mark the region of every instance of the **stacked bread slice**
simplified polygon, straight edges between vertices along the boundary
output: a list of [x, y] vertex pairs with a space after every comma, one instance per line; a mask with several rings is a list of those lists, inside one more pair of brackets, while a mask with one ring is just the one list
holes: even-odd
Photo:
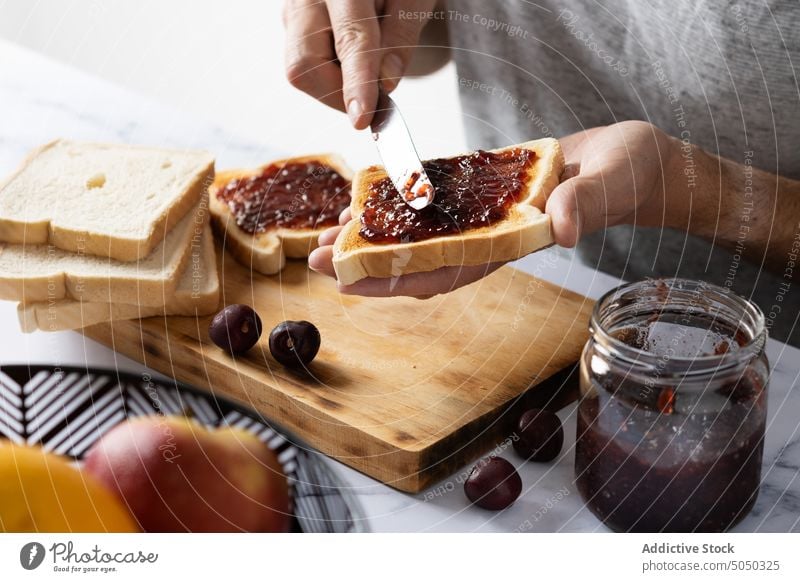
[[19, 301], [19, 315], [23, 331], [76, 329], [100, 322], [163, 315], [205, 315], [217, 309], [219, 290], [213, 241], [208, 224], [208, 188], [214, 178], [214, 160], [208, 153], [129, 146], [71, 142], [58, 140], [35, 150], [11, 176], [0, 185], [0, 299]]

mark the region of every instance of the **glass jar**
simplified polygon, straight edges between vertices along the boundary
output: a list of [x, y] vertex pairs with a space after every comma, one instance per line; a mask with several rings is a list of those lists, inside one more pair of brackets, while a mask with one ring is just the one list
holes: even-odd
[[589, 509], [613, 530], [647, 532], [726, 531], [749, 513], [759, 489], [766, 414], [768, 363], [765, 352], [767, 334], [762, 313], [756, 305], [718, 286], [687, 279], [650, 280], [624, 285], [604, 295], [595, 306], [590, 325], [592, 336], [582, 352], [575, 461], [576, 485]]

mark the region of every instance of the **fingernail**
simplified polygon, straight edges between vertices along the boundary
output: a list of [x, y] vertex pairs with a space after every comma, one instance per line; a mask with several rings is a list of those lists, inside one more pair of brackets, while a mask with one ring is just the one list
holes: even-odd
[[318, 253], [317, 254], [318, 249], [314, 249], [309, 255], [307, 259], [307, 263], [310, 269], [316, 271], [322, 266], [319, 264], [317, 259]]
[[386, 87], [387, 91], [395, 88], [399, 83], [400, 79], [403, 75], [404, 67], [402, 59], [397, 54], [389, 54], [383, 59], [381, 71], [381, 76], [384, 80], [384, 86]]
[[348, 102], [347, 108], [347, 112], [350, 119], [351, 123], [355, 126], [363, 113], [363, 108], [360, 103], [357, 99], [353, 99]]

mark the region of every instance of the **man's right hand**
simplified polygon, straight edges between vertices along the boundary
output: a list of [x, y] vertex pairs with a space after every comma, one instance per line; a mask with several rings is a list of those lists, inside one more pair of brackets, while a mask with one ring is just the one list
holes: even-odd
[[425, 14], [433, 10], [437, 0], [286, 0], [283, 16], [286, 32], [286, 74], [292, 85], [331, 107], [347, 112], [355, 129], [365, 129], [370, 123], [377, 101], [379, 79], [383, 80], [385, 89], [390, 92], [396, 87], [406, 70], [422, 29], [426, 22]]

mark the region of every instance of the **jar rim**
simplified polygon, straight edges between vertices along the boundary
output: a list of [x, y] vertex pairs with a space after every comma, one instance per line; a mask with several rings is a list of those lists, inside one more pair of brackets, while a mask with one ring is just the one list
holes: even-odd
[[[747, 342], [734, 352], [729, 352], [689, 357], [683, 356], [669, 356], [669, 362], [678, 367], [691, 365], [690, 370], [681, 370], [682, 374], [700, 375], [711, 371], [718, 372], [739, 367], [763, 349], [767, 334], [763, 312], [756, 304], [726, 288], [706, 282], [683, 278], [666, 278], [648, 279], [623, 284], [607, 292], [596, 303], [591, 314], [590, 327], [593, 337], [602, 348], [625, 361], [626, 365], [647, 368], [664, 357], [662, 355], [635, 347], [613, 336], [603, 323], [603, 310], [608, 308], [615, 300], [633, 291], [650, 289], [662, 293], [666, 290], [667, 294], [660, 305], [670, 305], [669, 298], [673, 292], [702, 293], [708, 297], [727, 298], [736, 308], [740, 309], [743, 317], [749, 319]], [[742, 329], [740, 321], [735, 323], [737, 330]]]

